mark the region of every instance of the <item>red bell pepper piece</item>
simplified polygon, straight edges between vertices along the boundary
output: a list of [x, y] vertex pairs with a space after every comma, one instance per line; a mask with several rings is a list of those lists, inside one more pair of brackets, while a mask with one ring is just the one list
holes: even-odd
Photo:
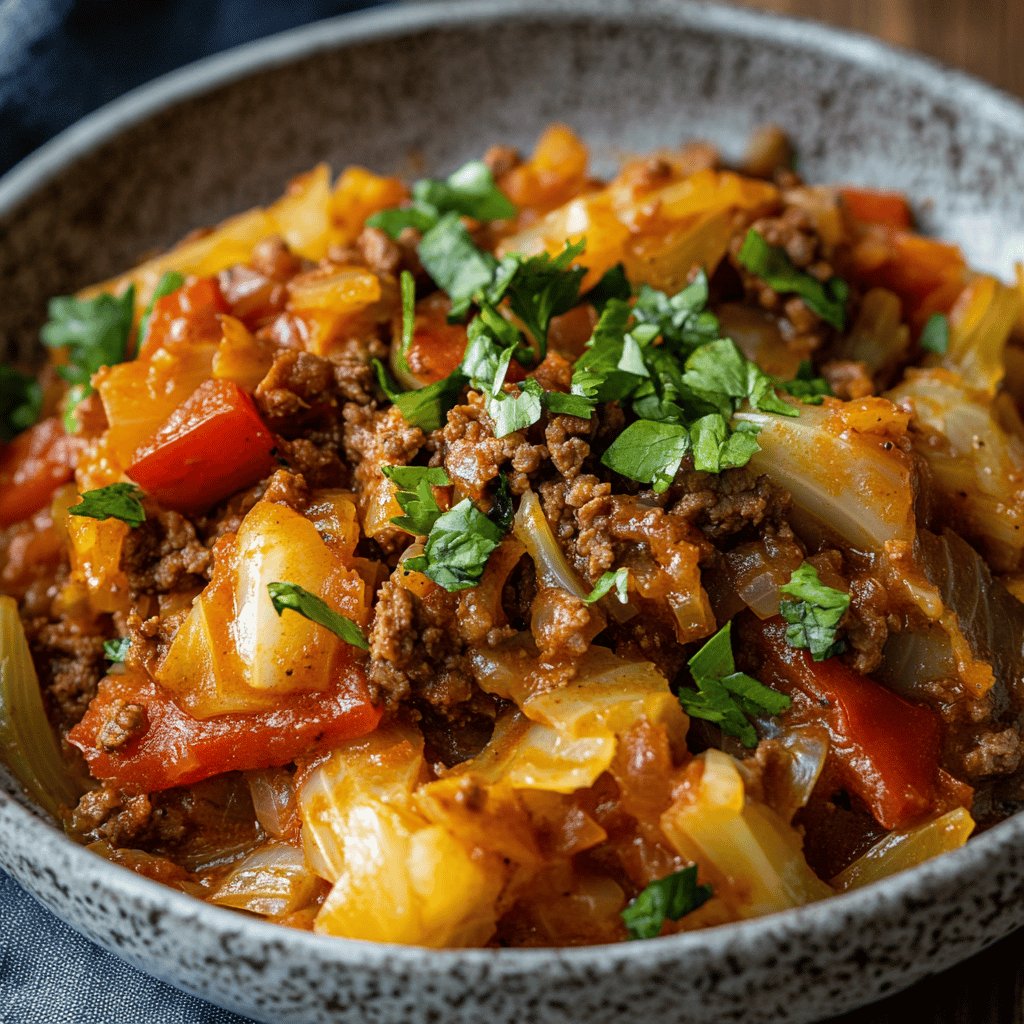
[[7, 446], [0, 446], [0, 528], [26, 519], [47, 504], [58, 487], [72, 480], [78, 456], [85, 442], [80, 439], [66, 434], [59, 418], [47, 418], [17, 436]]
[[[300, 755], [373, 732], [379, 723], [383, 710], [372, 705], [362, 665], [351, 661], [337, 689], [329, 692], [296, 694], [285, 698], [273, 709], [250, 712], [234, 712], [202, 720], [192, 718], [146, 674], [130, 672], [103, 680], [83, 719], [68, 733], [68, 740], [82, 752], [95, 779], [111, 780], [131, 792], [150, 792], [193, 783], [227, 771], [275, 767], [289, 763]], [[145, 726], [120, 749], [106, 750], [96, 742], [117, 701], [141, 706], [145, 713]]]
[[170, 340], [195, 342], [216, 341], [221, 335], [219, 315], [231, 311], [221, 292], [216, 277], [203, 277], [190, 282], [168, 295], [162, 297], [154, 303], [141, 354], [150, 353]]
[[806, 651], [792, 648], [785, 639], [785, 622], [777, 617], [760, 625], [759, 648], [763, 657], [761, 680], [791, 695], [795, 703], [791, 713], [802, 719], [823, 724], [830, 734], [832, 756], [842, 785], [862, 799], [878, 822], [888, 829], [904, 828], [932, 812], [940, 800], [940, 772], [941, 724], [933, 711], [909, 702], [878, 683], [850, 669], [835, 657], [816, 663]]
[[879, 224], [896, 228], [909, 229], [912, 224], [911, 210], [905, 196], [898, 192], [846, 187], [839, 190], [844, 205], [854, 218], [864, 223]]
[[274, 466], [274, 439], [263, 422], [251, 399], [235, 382], [210, 380], [200, 385], [192, 395], [174, 411], [152, 440], [138, 450], [126, 475], [166, 507], [185, 512], [201, 511], [267, 475]]

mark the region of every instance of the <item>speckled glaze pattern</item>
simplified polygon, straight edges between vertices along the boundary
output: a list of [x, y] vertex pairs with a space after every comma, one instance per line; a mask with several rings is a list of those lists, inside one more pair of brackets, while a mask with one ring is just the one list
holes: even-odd
[[[770, 119], [792, 133], [808, 178], [902, 188], [912, 194], [925, 227], [962, 243], [975, 264], [1005, 273], [1024, 252], [1024, 108], [978, 83], [862, 38], [810, 25], [679, 0], [469, 1], [405, 7], [322, 23], [203, 62], [134, 93], [65, 133], [0, 182], [0, 357], [32, 359], [47, 297], [115, 272], [192, 228], [276, 195], [287, 178], [322, 159], [404, 172], [450, 167], [497, 140], [528, 146], [548, 121], [566, 120], [592, 143], [600, 170], [621, 154], [705, 136], [735, 155], [752, 127]], [[73, 926], [137, 966], [223, 1006], [278, 1024], [481, 1024], [602, 1024], [640, 1018], [684, 1023], [809, 1021], [860, 1005], [952, 964], [1024, 923], [1024, 816], [1010, 819], [955, 853], [857, 893], [756, 921], [648, 942], [573, 950], [427, 951], [350, 942], [281, 929], [195, 901], [118, 868], [76, 846], [24, 804], [11, 781], [0, 773], [0, 865]]]

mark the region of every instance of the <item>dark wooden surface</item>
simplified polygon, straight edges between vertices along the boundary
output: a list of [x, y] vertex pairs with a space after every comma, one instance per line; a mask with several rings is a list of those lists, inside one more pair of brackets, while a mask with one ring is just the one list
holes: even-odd
[[[891, 42], [920, 51], [943, 62], [969, 72], [1013, 94], [1024, 97], [1024, 0], [733, 0], [755, 8], [811, 18], [879, 36]], [[905, 992], [856, 1012], [835, 1019], [828, 1024], [1024, 1024], [1024, 929], [955, 968], [921, 982]]]

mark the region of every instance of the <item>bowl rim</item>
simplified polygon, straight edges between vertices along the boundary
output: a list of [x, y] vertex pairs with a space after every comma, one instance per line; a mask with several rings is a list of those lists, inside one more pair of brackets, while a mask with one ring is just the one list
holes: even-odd
[[[187, 65], [144, 84], [91, 113], [39, 148], [0, 178], [0, 216], [6, 215], [80, 158], [160, 111], [238, 80], [330, 50], [431, 30], [481, 25], [500, 20], [599, 20], [610, 24], [638, 18], [653, 24], [667, 20], [677, 25], [742, 39], [762, 39], [915, 83], [931, 95], [955, 94], [958, 104], [966, 104], [1024, 137], [1024, 103], [996, 88], [924, 56], [859, 33], [805, 20], [696, 0], [423, 0], [415, 3], [344, 14], [247, 43]], [[309, 953], [319, 961], [401, 963], [402, 969], [431, 971], [457, 962], [503, 974], [552, 974], [560, 967], [605, 969], [641, 959], [648, 967], [678, 962], [687, 952], [725, 950], [738, 956], [768, 939], [834, 930], [852, 934], [885, 906], [894, 910], [918, 900], [930, 901], [955, 883], [1000, 862], [1002, 852], [1024, 847], [1024, 813], [1009, 817], [957, 850], [858, 890], [847, 891], [815, 903], [757, 918], [661, 937], [657, 940], [572, 947], [438, 949], [347, 939], [290, 929], [211, 904], [134, 873], [88, 851], [0, 786], [0, 810], [13, 816], [18, 830], [37, 850], [77, 868], [97, 886], [164, 909], [180, 921], [200, 923], [209, 933], [248, 933], [262, 945]]]

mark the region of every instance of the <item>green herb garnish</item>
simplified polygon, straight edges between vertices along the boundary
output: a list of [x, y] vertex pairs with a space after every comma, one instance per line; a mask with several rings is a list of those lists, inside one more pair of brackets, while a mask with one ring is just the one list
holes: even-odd
[[87, 517], [103, 521], [112, 518], [122, 521], [132, 528], [137, 528], [145, 521], [146, 515], [141, 500], [143, 493], [139, 487], [131, 483], [116, 483], [101, 488], [88, 491], [80, 495], [80, 502], [67, 510], [70, 515]]
[[823, 584], [814, 566], [806, 562], [793, 572], [790, 581], [779, 589], [781, 593], [796, 600], [780, 602], [780, 613], [788, 624], [785, 635], [788, 643], [795, 648], [808, 650], [815, 661], [821, 661], [844, 651], [845, 645], [837, 636], [840, 622], [849, 607], [851, 599], [849, 594]]
[[380, 467], [383, 475], [397, 485], [396, 499], [405, 515], [391, 520], [394, 525], [415, 536], [427, 536], [441, 514], [441, 510], [434, 497], [432, 487], [450, 485], [450, 480], [443, 467], [385, 466]]
[[765, 714], [776, 715], [787, 709], [791, 703], [790, 698], [744, 673], [736, 671], [732, 648], [730, 622], [712, 636], [688, 662], [697, 690], [679, 689], [678, 698], [689, 715], [718, 724], [722, 731], [738, 738], [749, 749], [757, 746], [757, 735], [747, 717]]
[[943, 355], [948, 351], [950, 336], [950, 327], [948, 317], [941, 313], [935, 313], [930, 316], [923, 329], [920, 336], [920, 344], [923, 349], [936, 354]]
[[631, 940], [655, 938], [659, 935], [666, 920], [677, 920], [702, 906], [713, 894], [711, 886], [697, 883], [698, 868], [695, 864], [674, 873], [649, 883], [620, 914]]
[[824, 284], [810, 274], [796, 268], [783, 248], [770, 245], [757, 231], [750, 229], [738, 254], [739, 262], [745, 269], [758, 276], [777, 292], [788, 294], [796, 294], [804, 300], [809, 308], [838, 331], [844, 329], [846, 320], [846, 303], [849, 293], [849, 288], [846, 282], [834, 275]]
[[656, 492], [661, 493], [671, 485], [683, 459], [691, 450], [690, 432], [686, 427], [678, 424], [639, 420], [627, 427], [603, 453], [602, 463], [621, 475], [639, 482], [651, 484]]
[[91, 299], [79, 299], [72, 296], [57, 297], [50, 300], [48, 308], [49, 320], [41, 330], [41, 340], [50, 348], [67, 348], [68, 363], [57, 368], [60, 376], [71, 385], [66, 402], [64, 421], [68, 432], [74, 432], [78, 426], [74, 411], [80, 401], [92, 393], [91, 378], [102, 366], [114, 365], [126, 360], [133, 321], [135, 289], [132, 284], [119, 298], [105, 292]]
[[368, 641], [359, 626], [350, 619], [332, 609], [320, 598], [297, 584], [290, 582], [269, 582], [267, 588], [274, 609], [280, 617], [286, 609], [293, 611], [309, 620], [328, 629], [346, 643], [363, 650], [369, 650]]
[[617, 570], [605, 572], [598, 580], [591, 592], [583, 599], [585, 603], [590, 604], [594, 603], [608, 594], [614, 589], [618, 601], [623, 604], [628, 603], [628, 567], [621, 567]]
[[104, 641], [103, 646], [104, 657], [108, 661], [115, 664], [119, 664], [124, 662], [131, 644], [130, 637], [126, 636]]
[[402, 565], [408, 570], [421, 572], [450, 592], [472, 588], [478, 584], [491, 553], [501, 542], [506, 531], [476, 507], [467, 497], [436, 519], [427, 539], [423, 554], [406, 560]]

